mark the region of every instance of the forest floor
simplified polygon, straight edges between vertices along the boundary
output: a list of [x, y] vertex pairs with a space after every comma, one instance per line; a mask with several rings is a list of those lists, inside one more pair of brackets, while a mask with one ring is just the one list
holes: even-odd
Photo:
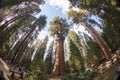
[[[116, 78], [120, 75], [120, 69], [119, 71], [120, 67], [120, 64], [116, 63], [115, 63], [113, 64], [112, 64], [110, 68], [106, 70], [102, 73], [98, 74], [99, 75], [95, 77], [94, 80], [120, 80]], [[62, 76], [57, 76], [56, 77], [52, 77], [48, 80], [61, 80]]]
[[109, 69], [104, 72], [105, 73], [100, 74], [96, 77], [95, 78], [94, 80], [119, 80], [117, 78], [120, 74], [119, 68], [120, 70], [120, 64], [116, 63], [114, 63]]
[[61, 77], [63, 76], [58, 76], [54, 77], [52, 77], [48, 80], [61, 80]]
[[[94, 80], [120, 80], [120, 79], [117, 79], [117, 77], [120, 75], [120, 63], [117, 62], [117, 61], [111, 65], [110, 67], [102, 72], [102, 73], [98, 73], [97, 76], [94, 78]], [[61, 79], [63, 76], [49, 76], [49, 80], [61, 80]], [[4, 70], [2, 69], [2, 65], [1, 65], [1, 70]], [[1, 61], [2, 63], [3, 61]], [[102, 64], [104, 64], [103, 62]], [[4, 65], [6, 65], [5, 63]], [[103, 66], [104, 67], [105, 65]], [[2, 60], [2, 59], [1, 59]]]

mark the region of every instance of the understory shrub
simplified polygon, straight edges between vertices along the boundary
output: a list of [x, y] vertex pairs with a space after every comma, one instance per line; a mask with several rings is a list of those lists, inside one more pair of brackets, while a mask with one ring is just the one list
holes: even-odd
[[63, 80], [93, 80], [94, 77], [97, 76], [97, 72], [92, 71], [88, 70], [89, 71], [86, 71], [82, 73], [72, 73], [68, 74], [61, 79]]

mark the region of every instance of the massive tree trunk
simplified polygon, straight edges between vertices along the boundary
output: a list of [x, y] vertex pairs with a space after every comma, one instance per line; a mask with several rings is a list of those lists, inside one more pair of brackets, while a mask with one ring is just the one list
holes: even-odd
[[65, 73], [65, 65], [64, 52], [64, 44], [63, 46], [64, 42], [63, 40], [57, 40], [57, 46], [56, 53], [56, 57], [54, 66], [53, 71], [53, 75], [64, 75]]
[[111, 50], [109, 46], [107, 44], [99, 34], [97, 31], [88, 24], [84, 22], [81, 22], [81, 23], [85, 28], [93, 37], [96, 41], [100, 47], [103, 53], [103, 55], [106, 60], [110, 60], [111, 58]]

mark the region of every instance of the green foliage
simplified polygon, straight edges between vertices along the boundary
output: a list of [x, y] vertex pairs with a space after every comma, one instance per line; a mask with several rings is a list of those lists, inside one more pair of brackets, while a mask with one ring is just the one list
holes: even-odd
[[[43, 73], [39, 71], [37, 73], [35, 72], [29, 72], [28, 76], [23, 79], [25, 80], [48, 80], [48, 77]], [[21, 80], [21, 79], [20, 78], [20, 80]]]
[[[119, 15], [120, 13], [119, 7], [116, 7], [118, 3], [117, 4], [117, 0], [79, 0], [73, 1], [75, 0], [68, 0], [70, 1], [72, 6], [78, 7], [79, 9], [80, 11], [80, 9], [85, 10], [87, 11], [89, 16], [88, 17], [92, 15], [97, 15], [100, 19], [101, 17], [101, 21], [103, 26], [102, 30], [103, 28], [103, 33], [102, 35], [105, 40], [112, 50], [113, 52], [119, 48], [120, 47], [119, 42], [120, 44], [120, 34], [119, 29], [120, 31], [120, 25], [118, 24], [120, 21], [119, 19], [120, 17]], [[71, 15], [74, 22], [78, 21], [77, 20], [77, 16], [76, 18], [77, 14], [79, 18], [79, 15], [76, 13], [79, 13], [79, 10], [78, 12], [74, 11], [70, 11], [67, 15], [71, 17]], [[81, 15], [82, 18], [85, 15]], [[92, 24], [94, 24], [93, 22]]]
[[[17, 20], [18, 21], [14, 21], [16, 22], [12, 24], [14, 25], [12, 25], [7, 28], [5, 29], [7, 30], [1, 31], [0, 29], [0, 34], [3, 34], [1, 35], [0, 36], [1, 39], [0, 40], [1, 44], [0, 42], [0, 47], [2, 50], [3, 45], [7, 42], [9, 47], [12, 46], [9, 44], [14, 44], [15, 40], [16, 42], [16, 37], [18, 37], [18, 36], [23, 29], [24, 28], [20, 28], [24, 23], [25, 25], [25, 23], [28, 19], [28, 17], [33, 20], [32, 18], [34, 17], [31, 18], [30, 16], [26, 16], [22, 18]], [[30, 22], [28, 25], [31, 24]], [[9, 51], [8, 49], [7, 51]], [[27, 27], [27, 24], [26, 25]], [[20, 32], [20, 30], [21, 30], [21, 31]]]
[[[37, 18], [30, 14], [33, 13], [35, 13], [41, 11], [39, 7], [39, 5], [44, 3], [44, 1], [42, 0], [16, 0], [18, 1], [11, 0], [13, 1], [7, 0], [2, 0], [2, 3], [0, 3], [0, 13], [1, 11], [0, 20], [0, 24], [3, 20], [7, 21], [2, 25], [0, 27], [0, 39], [1, 37], [0, 42], [1, 42], [0, 45], [0, 55], [4, 56], [4, 58], [7, 54], [7, 59], [9, 54], [9, 59], [12, 59], [17, 55], [15, 54], [21, 54], [21, 56], [23, 55], [25, 48], [27, 48], [27, 46], [30, 42], [34, 41], [35, 37], [36, 33], [37, 35], [38, 30], [34, 33], [32, 32], [34, 32], [36, 27], [38, 26], [40, 30], [44, 28], [46, 24], [46, 18], [45, 16], [41, 16], [38, 18]], [[19, 5], [20, 5], [24, 2], [25, 3], [25, 7], [20, 8]], [[10, 20], [4, 20], [7, 19], [4, 17], [9, 16], [12, 18]], [[19, 35], [24, 34], [24, 33], [26, 34], [21, 36], [23, 37], [18, 40]], [[24, 50], [22, 47], [20, 50], [20, 46], [23, 47], [24, 45]], [[35, 3], [37, 4], [33, 4], [33, 2]], [[13, 47], [12, 49], [10, 48]], [[17, 44], [16, 42], [17, 40]], [[1, 35], [2, 34], [4, 35]], [[16, 46], [13, 46], [14, 45]], [[26, 44], [26, 47], [25, 46]]]
[[31, 58], [32, 56], [34, 51], [34, 47], [30, 48], [31, 47], [27, 47], [24, 52], [24, 54], [19, 64], [26, 67], [29, 71], [30, 70], [30, 66], [32, 61], [31, 62]]
[[70, 53], [69, 51], [70, 57], [68, 63], [68, 64], [70, 67], [70, 71], [73, 72], [77, 72], [75, 71], [79, 72], [77, 71], [83, 71], [84, 69], [84, 62], [81, 52], [81, 46], [79, 45], [81, 45], [79, 41], [79, 37], [77, 36], [75, 32], [71, 31], [70, 33], [69, 31], [68, 37], [68, 41], [69, 49]]
[[67, 35], [69, 28], [69, 26], [67, 22], [65, 21], [67, 20], [62, 18], [56, 17], [53, 19], [54, 20], [50, 22], [50, 26], [49, 30], [51, 31], [50, 34], [55, 37], [56, 36], [58, 37], [56, 38], [65, 39], [63, 38]]
[[[9, 1], [11, 0], [2, 0], [2, 2], [0, 6], [0, 8], [9, 7], [14, 6], [12, 5], [17, 5], [23, 2], [27, 2], [24, 0], [16, 0], [18, 1], [13, 0]], [[44, 0], [32, 0], [33, 1], [39, 4], [44, 4]], [[28, 0], [29, 4], [31, 1], [31, 0]]]
[[36, 70], [34, 70], [32, 76], [30, 77], [33, 77], [33, 80], [48, 80], [47, 76], [44, 74], [45, 73], [41, 71], [40, 68], [41, 67], [35, 67]]
[[100, 8], [99, 10], [100, 7], [99, 6], [103, 7], [104, 5], [101, 4], [106, 4], [110, 6], [116, 6], [117, 5], [117, 1], [115, 0], [98, 0], [100, 1], [96, 0], [74, 0], [76, 1], [72, 0], [68, 0], [71, 2], [71, 6], [74, 6], [79, 8], [83, 8], [91, 10], [98, 10], [99, 12]]
[[86, 71], [82, 73], [74, 73], [68, 74], [61, 79], [63, 80], [93, 80], [93, 78], [98, 74], [96, 72], [92, 71]]
[[38, 66], [42, 69], [39, 70], [44, 71], [43, 67], [44, 69], [44, 64], [45, 64], [43, 60], [44, 56], [44, 53], [46, 48], [46, 44], [45, 43], [47, 42], [42, 42], [35, 54], [34, 58], [32, 62], [34, 64], [30, 65], [33, 67], [34, 66]]
[[45, 69], [45, 64], [44, 60], [43, 60], [46, 47], [48, 39], [48, 37], [46, 37], [44, 41], [45, 42], [41, 42], [39, 47], [36, 53], [35, 54], [34, 58], [31, 64], [30, 69], [33, 73], [34, 71], [34, 74], [35, 80], [47, 80], [44, 73], [45, 73], [46, 67]]
[[[71, 59], [67, 62], [67, 66], [70, 68], [68, 68], [68, 72], [72, 71], [73, 69], [73, 72], [77, 72], [81, 70], [84, 71], [84, 66], [93, 64], [100, 60], [102, 58], [101, 51], [101, 50], [98, 44], [90, 37], [86, 34], [84, 33], [83, 35], [85, 35], [81, 38], [79, 37], [82, 36], [80, 33], [79, 36], [74, 32], [72, 31], [70, 31], [68, 35], [68, 41], [69, 49], [70, 53], [69, 51], [70, 56], [69, 54], [70, 58], [68, 59]], [[81, 39], [86, 38], [85, 39], [85, 41]]]
[[86, 57], [88, 65], [89, 64], [91, 64], [95, 63], [101, 59], [102, 57], [101, 52], [102, 54], [101, 50], [99, 46], [95, 41], [96, 40], [94, 40], [90, 37], [88, 35], [84, 34], [84, 35], [87, 39], [86, 40], [87, 46], [86, 44], [87, 53]]
[[[32, 44], [35, 39], [35, 35], [38, 34], [36, 33], [45, 27], [46, 25], [46, 16], [41, 16], [38, 18], [37, 18], [30, 14], [33, 13], [35, 13], [41, 11], [39, 7], [39, 5], [44, 3], [44, 1], [42, 0], [15, 0], [17, 1], [13, 0], [11, 1], [9, 0], [2, 0], [2, 3], [0, 3], [0, 14], [1, 12], [0, 19], [0, 24], [5, 18], [7, 16], [11, 16], [11, 19], [9, 20], [5, 20], [6, 21], [5, 24], [2, 25], [2, 28], [0, 25], [0, 56], [4, 57], [5, 56], [7, 56], [7, 59], [12, 60], [10, 61], [16, 60], [20, 62], [16, 63], [26, 67], [27, 69], [32, 70], [35, 74], [30, 76], [29, 79], [30, 80], [47, 80], [47, 78], [44, 73], [45, 69], [44, 68], [45, 64], [43, 60], [44, 53], [46, 48], [47, 40], [48, 42], [48, 38], [49, 37], [45, 38], [45, 43], [44, 41], [38, 49], [36, 53], [35, 58], [32, 62], [31, 59], [32, 56], [34, 51], [34, 46], [33, 48]], [[17, 6], [21, 5], [22, 2], [25, 2], [25, 6], [27, 7], [20, 8]], [[19, 40], [18, 38], [22, 33], [22, 36]], [[34, 1], [37, 4], [33, 4]], [[2, 56], [2, 55], [4, 52], [4, 56]], [[36, 28], [39, 27], [39, 29]], [[17, 15], [19, 16], [14, 16]], [[12, 7], [13, 6], [15, 7]]]
[[21, 3], [23, 0], [16, 1], [12, 0], [11, 1], [9, 0], [2, 0], [2, 4], [1, 2], [0, 8], [8, 6], [10, 6]]
[[78, 35], [73, 31], [69, 31], [68, 36], [68, 38], [72, 40], [74, 43], [79, 49], [80, 51], [81, 46], [80, 39]]
[[72, 10], [67, 13], [68, 18], [73, 20], [74, 23], [79, 23], [79, 18], [82, 16], [76, 11]]
[[52, 62], [53, 58], [53, 50], [54, 42], [53, 40], [50, 44], [49, 50], [48, 51], [48, 55], [46, 56], [45, 63], [45, 69], [46, 67], [45, 72], [45, 73], [49, 75], [52, 73], [53, 65], [53, 60]]
[[38, 26], [40, 31], [42, 29], [46, 26], [47, 21], [46, 23], [46, 18], [48, 18], [44, 15], [41, 16], [37, 19], [35, 21], [34, 26]]
[[[105, 40], [109, 45], [113, 51], [113, 52], [119, 48], [120, 47], [119, 42], [120, 44], [120, 30], [119, 32], [120, 28], [120, 25], [118, 23], [120, 22], [119, 17], [120, 19], [120, 16], [118, 16], [120, 13], [120, 11], [117, 10], [113, 8], [107, 8], [109, 9], [105, 8], [105, 12], [108, 13], [101, 16], [103, 19], [102, 24], [103, 22], [104, 27], [103, 28], [103, 34], [102, 35]], [[110, 16], [111, 15], [113, 16]]]

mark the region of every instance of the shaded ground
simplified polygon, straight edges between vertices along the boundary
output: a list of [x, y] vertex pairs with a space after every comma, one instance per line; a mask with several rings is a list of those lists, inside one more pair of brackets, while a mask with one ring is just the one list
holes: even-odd
[[61, 80], [61, 77], [53, 77], [48, 80]]
[[120, 64], [116, 63], [114, 64], [107, 70], [103, 73], [98, 75], [94, 80], [117, 80], [118, 75], [120, 74], [118, 70], [118, 69], [120, 66]]
[[[117, 62], [113, 64], [113, 66], [112, 64], [110, 68], [106, 70], [102, 73], [99, 73], [97, 77], [94, 78], [94, 80], [116, 80], [120, 80], [120, 76], [118, 75], [120, 75], [120, 71], [118, 71], [120, 66], [120, 64], [118, 64]], [[61, 80], [62, 76], [54, 77], [51, 76], [49, 80]], [[119, 76], [119, 79], [118, 78]]]
[[[118, 61], [115, 61], [114, 63], [110, 65], [110, 67], [105, 70], [103, 69], [103, 72], [102, 73], [99, 73], [97, 74], [98, 76], [94, 78], [94, 80], [120, 80], [120, 76], [119, 75], [120, 75], [120, 63], [118, 63]], [[7, 65], [5, 63], [2, 59], [0, 60], [1, 63], [0, 65], [1, 67], [0, 68], [1, 71], [4, 72], [5, 74], [10, 73], [8, 72], [6, 73], [5, 69], [6, 70], [6, 67]], [[51, 76], [51, 75], [48, 76], [49, 77], [49, 80], [61, 80], [62, 76]], [[18, 73], [19, 72], [18, 67], [14, 68], [12, 72], [15, 72], [16, 73], [17, 72], [18, 74], [20, 75], [21, 73]], [[110, 63], [105, 64], [105, 62], [100, 65], [103, 65], [102, 67], [104, 67], [108, 65], [109, 66]], [[15, 65], [11, 66], [10, 70], [7, 70], [7, 71], [10, 71], [11, 72], [12, 69]], [[3, 62], [4, 62], [4, 65]], [[104, 65], [103, 64], [104, 64]], [[6, 76], [6, 75], [5, 75]], [[16, 76], [16, 75], [15, 75]], [[119, 79], [118, 79], [119, 78]]]
[[49, 80], [61, 80], [62, 76], [48, 76], [49, 78]]

